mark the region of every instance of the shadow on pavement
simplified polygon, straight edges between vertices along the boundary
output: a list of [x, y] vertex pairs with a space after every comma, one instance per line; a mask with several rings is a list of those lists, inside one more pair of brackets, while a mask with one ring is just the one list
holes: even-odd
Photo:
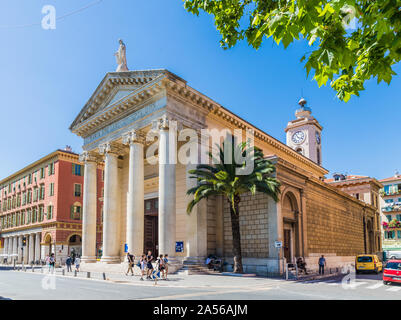
[[13, 299], [7, 298], [0, 296], [0, 300], [5, 300], [9, 301]]

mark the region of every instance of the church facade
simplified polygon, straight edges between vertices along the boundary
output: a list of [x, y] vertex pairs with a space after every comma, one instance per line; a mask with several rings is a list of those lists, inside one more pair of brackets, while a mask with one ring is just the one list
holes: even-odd
[[[106, 75], [69, 128], [72, 132], [83, 138], [83, 152], [80, 158], [85, 167], [83, 201], [82, 244], [82, 260], [86, 263], [96, 263], [96, 231], [100, 227], [102, 231], [102, 255], [100, 263], [122, 263], [127, 251], [138, 256], [148, 250], [158, 254], [167, 254], [179, 262], [184, 260], [201, 261], [210, 254], [225, 258], [228, 263], [232, 263], [232, 240], [229, 203], [221, 197], [213, 197], [198, 204], [190, 215], [185, 212], [190, 199], [185, 192], [197, 182], [189, 177], [188, 170], [194, 167], [195, 163], [178, 161], [179, 155], [192, 138], [181, 133], [189, 130], [196, 133], [199, 142], [196, 155], [191, 158], [199, 160], [212, 143], [204, 131], [221, 133], [222, 138], [226, 132], [239, 132], [244, 138], [251, 132], [253, 141], [276, 166], [276, 175], [281, 183], [281, 193], [279, 203], [262, 194], [243, 196], [240, 207], [241, 244], [245, 271], [263, 275], [283, 272], [284, 261], [291, 262], [300, 256], [305, 259], [309, 267], [315, 267], [319, 255], [325, 254], [329, 267], [338, 267], [353, 262], [356, 254], [376, 252], [380, 250], [380, 228], [378, 224], [377, 209], [324, 182], [324, 176], [329, 172], [322, 167], [321, 133], [322, 127], [312, 115], [304, 100], [299, 102], [301, 106], [296, 113], [296, 119], [288, 124], [286, 145], [228, 110], [190, 86], [185, 80], [166, 70], [155, 70], [112, 72]], [[96, 217], [98, 202], [96, 167], [104, 162], [104, 187], [101, 227]]]

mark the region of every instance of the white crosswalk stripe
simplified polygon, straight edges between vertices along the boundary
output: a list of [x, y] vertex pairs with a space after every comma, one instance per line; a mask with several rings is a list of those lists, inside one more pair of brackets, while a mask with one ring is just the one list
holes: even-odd
[[400, 290], [401, 290], [401, 287], [393, 287], [386, 290], [387, 291], [396, 292]]
[[381, 287], [385, 284], [382, 283], [379, 283], [366, 287], [366, 289], [376, 289]]

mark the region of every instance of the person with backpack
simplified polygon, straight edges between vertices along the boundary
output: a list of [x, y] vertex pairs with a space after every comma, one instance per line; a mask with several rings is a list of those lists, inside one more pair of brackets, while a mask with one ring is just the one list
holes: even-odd
[[156, 262], [157, 270], [159, 271], [159, 275], [160, 274], [162, 279], [164, 278], [165, 270], [165, 265], [164, 256], [162, 255], [161, 254], [157, 260], [157, 264]]
[[54, 271], [55, 267], [55, 262], [56, 262], [55, 258], [54, 253], [52, 253], [49, 258], [49, 271], [55, 272]]
[[72, 260], [70, 256], [68, 256], [66, 260], [67, 272], [72, 272], [72, 266], [71, 266], [72, 264]]
[[133, 271], [135, 256], [131, 254], [128, 251], [127, 254], [128, 268], [126, 273], [127, 277], [128, 275], [131, 271], [131, 276], [135, 275], [134, 274], [134, 271]]

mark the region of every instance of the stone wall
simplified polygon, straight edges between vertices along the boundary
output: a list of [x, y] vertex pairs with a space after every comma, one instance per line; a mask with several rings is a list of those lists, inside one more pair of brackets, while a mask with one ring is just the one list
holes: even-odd
[[[242, 254], [244, 258], [265, 258], [269, 256], [268, 247], [268, 197], [262, 193], [258, 193], [253, 196], [249, 193], [241, 196], [240, 209], [240, 222], [241, 240]], [[232, 235], [230, 209], [228, 201], [224, 201], [224, 252], [225, 256], [232, 256]]]
[[[343, 196], [321, 185], [309, 182], [305, 191], [306, 203], [307, 231], [307, 246], [309, 254], [319, 253], [320, 254], [335, 254], [338, 256], [354, 256], [357, 254], [364, 253], [365, 248], [364, 239], [364, 227], [363, 223], [364, 205]], [[374, 215], [373, 209], [366, 208], [365, 210], [371, 210]]]

